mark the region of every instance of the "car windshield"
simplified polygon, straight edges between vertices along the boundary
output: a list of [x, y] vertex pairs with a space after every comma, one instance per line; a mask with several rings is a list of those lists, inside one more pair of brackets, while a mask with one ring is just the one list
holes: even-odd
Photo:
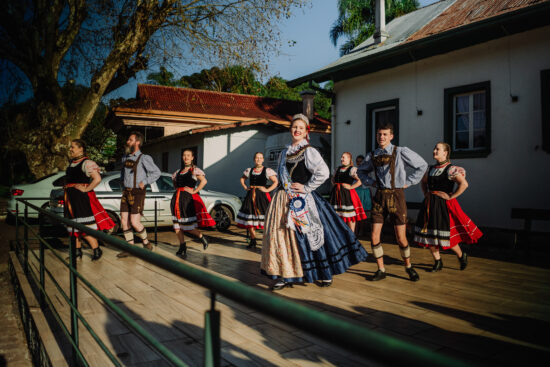
[[51, 177], [57, 174], [58, 172], [54, 173], [48, 175], [35, 180], [30, 183], [33, 184], [34, 184], [39, 182], [43, 180]]
[[66, 175], [64, 175], [60, 177], [53, 181], [52, 185], [55, 187], [63, 187], [65, 184]]
[[161, 175], [159, 179], [156, 181], [159, 192], [175, 191], [174, 190], [174, 188], [173, 183], [171, 177]]
[[[122, 191], [123, 187], [122, 186], [120, 177], [116, 177], [108, 181], [108, 184], [112, 191]], [[153, 191], [152, 190], [150, 185], [147, 185], [146, 187], [146, 191], [149, 192]]]

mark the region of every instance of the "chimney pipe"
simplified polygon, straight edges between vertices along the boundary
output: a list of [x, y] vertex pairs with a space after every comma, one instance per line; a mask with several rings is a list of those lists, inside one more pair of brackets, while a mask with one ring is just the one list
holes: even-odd
[[315, 91], [309, 90], [305, 90], [299, 93], [302, 98], [303, 105], [303, 109], [302, 113], [311, 121], [313, 119], [314, 111], [314, 97], [316, 93]]
[[379, 44], [385, 41], [389, 35], [385, 29], [385, 0], [376, 0], [375, 11], [375, 31], [373, 36], [375, 44]]

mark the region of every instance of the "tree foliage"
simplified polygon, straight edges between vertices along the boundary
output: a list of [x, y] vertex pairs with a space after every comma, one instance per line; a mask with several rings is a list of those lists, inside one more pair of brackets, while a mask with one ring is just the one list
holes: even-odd
[[[277, 26], [279, 19], [290, 16], [293, 6], [304, 4], [305, 0], [99, 0], [6, 0], [0, 13], [0, 67], [16, 70], [12, 75], [20, 75], [32, 91], [32, 105], [14, 118], [13, 137], [7, 148], [25, 153], [30, 170], [38, 177], [66, 167], [66, 153], [70, 140], [81, 136], [92, 119], [103, 96], [125, 84], [139, 72], [157, 64], [175, 62], [207, 62], [211, 64], [233, 64], [247, 61], [263, 65], [279, 45]], [[75, 100], [67, 101], [63, 86], [80, 83], [87, 87], [86, 93], [75, 95]]]
[[[169, 72], [165, 67], [160, 67], [159, 72], [150, 73], [147, 77], [148, 81], [155, 84], [169, 86], [175, 86], [224, 92], [255, 95], [266, 97], [297, 101], [301, 100], [300, 92], [310, 88], [309, 84], [305, 83], [292, 88], [287, 85], [286, 80], [278, 76], [272, 77], [263, 85], [257, 78], [255, 68], [251, 66], [234, 65], [225, 67], [214, 67], [210, 69], [204, 69], [199, 72], [176, 79], [173, 73]], [[325, 118], [330, 119], [330, 113], [331, 99], [327, 94], [317, 93], [314, 102], [314, 108], [317, 113]], [[329, 94], [332, 90], [332, 82], [325, 84], [324, 88]], [[316, 82], [312, 85], [317, 88], [321, 88]]]
[[[339, 40], [344, 37], [345, 41], [340, 47], [340, 55], [342, 56], [348, 53], [371, 36], [375, 30], [375, 6], [376, 0], [338, 0], [338, 17], [330, 31], [330, 38], [335, 47]], [[418, 0], [385, 0], [386, 18], [386, 22], [415, 10], [420, 6]]]

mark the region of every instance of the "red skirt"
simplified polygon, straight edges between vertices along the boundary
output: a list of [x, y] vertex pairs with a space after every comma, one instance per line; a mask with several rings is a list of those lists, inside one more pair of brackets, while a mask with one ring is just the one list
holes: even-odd
[[343, 188], [341, 184], [337, 183], [333, 187], [330, 198], [330, 202], [337, 215], [345, 222], [354, 222], [367, 219], [367, 216], [365, 212], [361, 201], [355, 189], [350, 189], [350, 190]]
[[198, 193], [192, 195], [197, 219], [197, 223], [199, 227], [208, 227], [215, 226], [216, 223], [208, 212], [202, 199]]
[[482, 237], [482, 232], [468, 216], [464, 213], [456, 199], [446, 200], [447, 208], [449, 213], [450, 227], [450, 248], [455, 246], [460, 243], [466, 243], [468, 244], [477, 243], [479, 238]]
[[[112, 229], [115, 225], [113, 221], [106, 212], [98, 200], [94, 191], [90, 191], [85, 193], [73, 188], [75, 184], [68, 184], [65, 189], [65, 201], [64, 205], [66, 209], [66, 217], [91, 228], [102, 231]], [[69, 234], [79, 237], [87, 235], [75, 228], [67, 227]], [[67, 192], [67, 191], [72, 188], [72, 192]]]

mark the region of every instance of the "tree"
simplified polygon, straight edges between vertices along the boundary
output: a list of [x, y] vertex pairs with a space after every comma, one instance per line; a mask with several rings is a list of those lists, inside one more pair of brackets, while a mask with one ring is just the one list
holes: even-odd
[[[249, 94], [267, 97], [297, 101], [301, 100], [300, 92], [306, 89], [310, 89], [309, 85], [305, 83], [293, 88], [289, 87], [286, 80], [278, 76], [272, 77], [263, 85], [257, 79], [254, 67], [247, 67], [240, 65], [234, 65], [226, 67], [214, 67], [210, 69], [204, 69], [200, 72], [181, 77], [178, 81], [175, 79], [174, 75], [163, 67], [160, 68], [159, 72], [148, 74], [147, 80], [159, 85], [188, 87], [189, 88], [244, 94]], [[314, 101], [314, 109], [324, 118], [330, 119], [330, 114], [331, 98], [322, 93], [318, 93]], [[329, 81], [324, 88], [327, 92], [331, 92], [333, 84]], [[314, 87], [320, 88], [319, 84], [313, 83]]]
[[[235, 60], [248, 60], [262, 64], [278, 46], [277, 19], [289, 16], [294, 6], [303, 4], [306, 0], [147, 0], [114, 1], [110, 0], [7, 0], [0, 15], [0, 64], [16, 70], [32, 91], [32, 107], [18, 114], [13, 120], [14, 139], [9, 141], [8, 148], [23, 152], [32, 173], [39, 177], [66, 167], [66, 153], [70, 140], [81, 136], [91, 120], [103, 96], [125, 84], [139, 72], [148, 68], [151, 63], [170, 62], [175, 60], [191, 62], [203, 61], [233, 64]], [[76, 96], [74, 103], [67, 103], [62, 87], [72, 84], [85, 84], [88, 88], [84, 94]]]
[[[344, 37], [346, 40], [340, 47], [340, 56], [346, 55], [353, 49], [366, 40], [375, 32], [375, 6], [376, 0], [338, 0], [338, 11], [339, 15], [332, 27], [330, 31], [330, 38], [334, 46], [336, 46], [340, 38]], [[386, 22], [415, 10], [420, 6], [417, 0], [385, 0], [386, 16]]]

